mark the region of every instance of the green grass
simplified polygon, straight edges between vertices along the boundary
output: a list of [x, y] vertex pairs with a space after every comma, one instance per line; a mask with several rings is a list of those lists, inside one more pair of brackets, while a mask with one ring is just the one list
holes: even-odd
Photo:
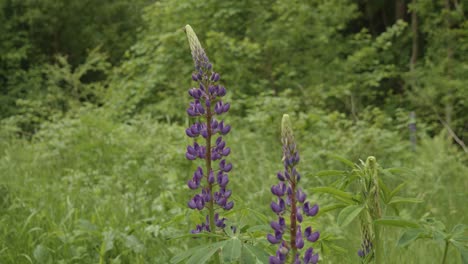
[[[189, 142], [181, 125], [158, 123], [147, 117], [141, 117], [125, 124], [113, 120], [97, 110], [90, 110], [75, 118], [67, 118], [46, 126], [30, 141], [14, 137], [8, 133], [0, 133], [0, 263], [167, 263], [172, 256], [202, 241], [191, 239], [171, 239], [171, 237], [188, 232], [203, 216], [186, 208], [186, 204], [193, 193], [185, 186], [196, 165], [184, 158], [185, 147]], [[422, 139], [416, 153], [412, 153], [398, 132], [383, 126], [378, 127], [367, 123], [352, 125], [343, 118], [330, 114], [315, 119], [310, 115], [297, 118], [297, 139], [302, 158], [299, 168], [304, 176], [302, 185], [313, 199], [326, 206], [332, 199], [325, 195], [312, 194], [308, 189], [327, 185], [332, 179], [314, 177], [315, 172], [326, 169], [342, 169], [343, 165], [324, 154], [338, 154], [354, 161], [373, 155], [386, 167], [397, 165], [408, 169], [409, 173], [402, 173], [387, 179], [392, 188], [402, 181], [408, 182], [403, 195], [425, 199], [424, 203], [402, 206], [400, 215], [418, 219], [427, 213], [444, 222], [449, 230], [457, 223], [468, 223], [466, 207], [468, 182], [468, 170], [466, 156], [449, 143], [444, 135]], [[273, 218], [268, 205], [272, 198], [269, 187], [276, 183], [276, 172], [281, 169], [281, 147], [279, 141], [279, 117], [254, 125], [241, 120], [233, 120], [233, 131], [225, 138], [232, 151], [230, 160], [235, 165], [230, 177], [237, 209], [245, 206]], [[330, 212], [317, 217], [317, 229], [340, 238], [336, 243], [346, 250], [342, 253], [333, 250], [321, 253], [324, 263], [358, 263], [359, 224], [356, 220], [343, 230], [336, 225], [336, 212]], [[444, 249], [434, 242], [418, 240], [407, 248], [397, 248], [396, 243], [402, 230], [397, 228], [387, 228], [385, 239], [386, 257], [389, 263], [440, 263]], [[460, 263], [456, 252], [452, 247], [448, 253], [448, 263]], [[247, 217], [252, 225], [261, 223]]]

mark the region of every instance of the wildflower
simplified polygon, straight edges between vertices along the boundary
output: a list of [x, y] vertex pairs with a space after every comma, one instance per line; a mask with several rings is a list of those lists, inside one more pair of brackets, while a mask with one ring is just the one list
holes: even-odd
[[[234, 205], [233, 201], [229, 201], [232, 191], [227, 189], [229, 178], [228, 174], [234, 166], [226, 161], [232, 149], [227, 147], [223, 137], [230, 132], [232, 126], [225, 124], [224, 120], [218, 120], [219, 116], [229, 111], [230, 105], [221, 99], [226, 93], [225, 87], [219, 85], [220, 75], [212, 70], [212, 66], [193, 29], [188, 24], [185, 29], [196, 71], [191, 74], [191, 79], [197, 83], [197, 87], [189, 89], [188, 94], [194, 99], [189, 104], [187, 111], [188, 116], [198, 119], [185, 130], [186, 135], [196, 141], [188, 147], [185, 155], [188, 160], [195, 160], [200, 159], [204, 160], [205, 168], [199, 166], [187, 184], [190, 189], [194, 190], [201, 189], [200, 193], [194, 195], [188, 203], [189, 208], [202, 211], [206, 208], [208, 212], [205, 223], [199, 224], [191, 233], [199, 233], [205, 231], [214, 232], [216, 227], [224, 228], [226, 219], [220, 217], [219, 213], [214, 213], [216, 206], [228, 210], [232, 209]], [[218, 133], [216, 140], [212, 141]]]
[[[275, 234], [267, 234], [267, 240], [273, 244], [280, 244], [275, 256], [270, 256], [269, 261], [270, 264], [281, 264], [285, 263], [289, 253], [292, 252], [292, 257], [293, 263], [299, 263], [314, 264], [318, 262], [319, 254], [313, 254], [313, 248], [311, 247], [306, 250], [303, 259], [299, 251], [304, 248], [306, 240], [310, 242], [315, 242], [319, 239], [320, 235], [319, 231], [312, 232], [312, 228], [309, 226], [302, 232], [301, 225], [303, 218], [301, 211], [307, 216], [315, 216], [319, 209], [317, 204], [311, 206], [307, 199], [305, 192], [298, 186], [301, 177], [296, 168], [300, 160], [299, 154], [288, 115], [284, 115], [282, 121], [282, 134], [281, 139], [282, 143], [284, 171], [278, 172], [277, 177], [280, 182], [278, 184], [271, 187], [271, 193], [277, 197], [277, 202], [272, 201], [270, 206], [272, 210], [278, 217], [278, 221], [272, 221], [270, 224]], [[284, 214], [289, 211], [289, 223], [287, 224]], [[289, 232], [290, 241], [284, 240], [286, 232]]]

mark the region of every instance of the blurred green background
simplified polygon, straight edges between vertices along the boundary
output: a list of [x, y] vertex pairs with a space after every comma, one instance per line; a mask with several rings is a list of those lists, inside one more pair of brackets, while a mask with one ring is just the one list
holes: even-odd
[[[457, 0], [316, 0], [312, 1], [270, 0], [247, 1], [183, 0], [179, 1], [123, 0], [84, 1], [80, 0], [0, 0], [0, 263], [168, 263], [169, 259], [198, 241], [168, 239], [174, 234], [188, 232], [202, 216], [185, 208], [192, 194], [186, 185], [197, 165], [184, 158], [185, 146], [191, 142], [183, 130], [192, 121], [186, 116], [193, 64], [183, 28], [187, 23], [193, 27], [228, 91], [227, 99], [232, 107], [226, 118], [233, 128], [225, 141], [233, 149], [229, 158], [235, 166], [230, 178], [237, 208], [250, 208], [272, 217], [270, 186], [276, 183], [276, 172], [281, 169], [280, 121], [284, 112], [291, 115], [301, 155], [300, 169], [305, 190], [330, 183], [332, 179], [315, 177], [319, 170], [344, 169], [331, 155], [338, 155], [357, 163], [373, 154], [382, 167], [401, 167], [403, 172], [385, 179], [392, 188], [406, 180], [405, 195], [424, 199], [424, 203], [403, 206], [400, 215], [417, 219], [431, 215], [444, 222], [449, 230], [457, 223], [467, 223], [468, 177], [467, 139], [468, 127], [468, 2]], [[357, 250], [360, 244], [358, 224], [341, 230], [335, 223], [336, 215], [332, 212], [317, 219], [317, 228], [342, 238], [336, 242], [347, 251], [320, 255], [326, 263], [358, 263]], [[395, 247], [400, 229], [392, 229], [388, 237], [388, 263], [432, 263], [441, 261], [443, 249], [435, 243], [419, 241], [406, 248]], [[416, 115], [416, 141], [410, 142], [410, 112]], [[331, 201], [326, 195], [312, 194], [313, 199], [323, 206]], [[449, 250], [450, 264], [460, 260], [455, 251]], [[252, 217], [252, 225], [261, 223]]]

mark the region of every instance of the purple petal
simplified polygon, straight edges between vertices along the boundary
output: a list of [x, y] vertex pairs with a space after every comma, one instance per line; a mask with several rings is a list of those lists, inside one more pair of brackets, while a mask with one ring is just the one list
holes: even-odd
[[269, 264], [282, 264], [282, 261], [278, 258], [274, 256], [270, 256], [269, 259]]
[[320, 235], [321, 234], [317, 231], [318, 232], [315, 232], [311, 234], [308, 237], [307, 235], [307, 240], [311, 242], [315, 242], [319, 239]]
[[230, 202], [228, 202], [224, 207], [225, 210], [229, 210], [233, 208], [234, 204], [232, 201]]

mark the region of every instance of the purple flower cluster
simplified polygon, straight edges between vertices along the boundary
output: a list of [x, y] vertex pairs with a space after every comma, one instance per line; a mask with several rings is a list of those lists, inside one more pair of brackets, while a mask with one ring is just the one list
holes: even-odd
[[[302, 213], [308, 216], [315, 216], [319, 209], [317, 204], [311, 205], [306, 199], [306, 195], [301, 188], [297, 186], [301, 177], [296, 168], [300, 158], [297, 149], [288, 115], [284, 115], [282, 122], [282, 137], [283, 151], [284, 171], [277, 174], [277, 178], [281, 181], [276, 185], [272, 185], [271, 190], [272, 194], [277, 197], [277, 201], [271, 201], [271, 210], [278, 216], [278, 220], [269, 223], [275, 234], [268, 234], [267, 238], [270, 243], [279, 245], [278, 249], [275, 256], [270, 256], [269, 263], [274, 264], [282, 264], [286, 262], [288, 254], [292, 251], [292, 257], [295, 263], [313, 264], [317, 263], [319, 258], [318, 254], [313, 254], [313, 248], [310, 247], [306, 250], [302, 259], [299, 250], [303, 249], [305, 245], [304, 240], [315, 242], [319, 239], [320, 233], [314, 230], [309, 226], [302, 233], [301, 224], [303, 221], [303, 217]], [[285, 232], [289, 232], [290, 241], [285, 241]], [[284, 215], [289, 212], [289, 222], [288, 224]]]
[[[201, 189], [200, 193], [194, 195], [188, 203], [188, 208], [199, 210], [207, 209], [209, 211], [205, 222], [196, 226], [192, 233], [198, 233], [204, 231], [213, 232], [216, 227], [225, 228], [225, 218], [220, 218], [219, 214], [215, 212], [215, 205], [225, 210], [231, 210], [234, 205], [233, 201], [228, 201], [233, 191], [226, 189], [229, 182], [228, 174], [232, 169], [233, 165], [227, 162], [225, 158], [230, 154], [231, 150], [222, 138], [231, 131], [231, 126], [226, 124], [223, 120], [217, 120], [216, 117], [228, 112], [231, 104], [223, 102], [222, 97], [227, 94], [225, 87], [219, 85], [220, 75], [212, 70], [212, 66], [196, 35], [191, 27], [188, 24], [185, 29], [191, 50], [196, 72], [192, 74], [192, 80], [198, 83], [196, 88], [191, 88], [188, 93], [193, 99], [186, 111], [188, 115], [197, 119], [185, 132], [188, 137], [195, 139], [194, 145], [189, 145], [185, 155], [188, 160], [192, 160], [201, 159], [205, 161], [206, 167], [204, 171], [200, 166], [195, 171], [192, 178], [187, 184], [190, 189], [194, 190]], [[212, 166], [214, 162], [219, 160], [217, 170]], [[219, 135], [213, 143], [212, 140], [217, 133]], [[196, 141], [201, 136], [203, 139]]]

